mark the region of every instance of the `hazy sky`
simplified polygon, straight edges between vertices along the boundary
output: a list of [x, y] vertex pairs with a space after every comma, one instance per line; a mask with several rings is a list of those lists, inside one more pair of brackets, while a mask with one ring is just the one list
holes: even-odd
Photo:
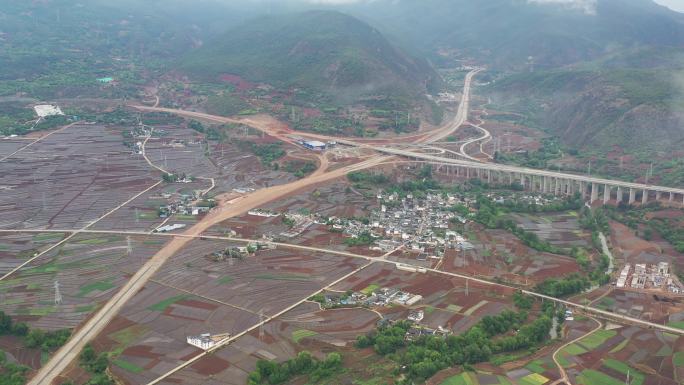
[[681, 12], [684, 12], [684, 0], [656, 0], [654, 1], [658, 3], [669, 7], [674, 10]]
[[[684, 0], [654, 0], [655, 2], [668, 7], [672, 9], [680, 12], [684, 12]], [[312, 3], [331, 3], [335, 4], [352, 3], [360, 1], [361, 0], [306, 0]], [[586, 3], [593, 2], [593, 0], [533, 0], [533, 2], [547, 2], [570, 3]]]

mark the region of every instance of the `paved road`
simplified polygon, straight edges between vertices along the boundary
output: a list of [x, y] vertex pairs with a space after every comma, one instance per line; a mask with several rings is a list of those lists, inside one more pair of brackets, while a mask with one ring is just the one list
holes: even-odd
[[[486, 140], [487, 139], [491, 139], [491, 134], [485, 129], [477, 125], [471, 124], [471, 126], [480, 130], [483, 132], [483, 135], [479, 137], [466, 140], [460, 147], [459, 151], [460, 155], [470, 160], [479, 162], [480, 160], [476, 158], [469, 155], [466, 151], [466, 147], [474, 143]], [[490, 157], [488, 154], [484, 153], [481, 142], [480, 147], [480, 152], [486, 156]]]
[[482, 69], [477, 69], [469, 72], [465, 77], [461, 100], [455, 117], [447, 128], [436, 130], [433, 134], [429, 135], [424, 142], [429, 143], [439, 142], [451, 135], [456, 131], [467, 121], [470, 107], [471, 87], [474, 76], [478, 73], [482, 71]]
[[[502, 172], [519, 173], [527, 175], [544, 176], [591, 183], [643, 190], [666, 192], [684, 195], [684, 189], [646, 184], [626, 182], [617, 180], [574, 174], [492, 163], [483, 163], [470, 160], [451, 159], [429, 154], [425, 154], [406, 149], [371, 143], [364, 143], [357, 140], [300, 132], [279, 133], [265, 126], [263, 122], [250, 118], [235, 119], [191, 111], [133, 105], [131, 107], [144, 111], [165, 112], [187, 117], [225, 123], [230, 122], [244, 124], [272, 135], [276, 135], [282, 140], [292, 141], [290, 135], [315, 138], [322, 140], [333, 140], [345, 145], [370, 149], [389, 155], [394, 155], [416, 159], [420, 159], [435, 164], [451, 165]], [[424, 139], [415, 141], [423, 143], [433, 143], [438, 142], [449, 136], [467, 121], [472, 79], [479, 70], [471, 72], [467, 75], [461, 104], [455, 117], [452, 122], [441, 129], [426, 134]], [[399, 137], [394, 139], [399, 141], [403, 139]]]

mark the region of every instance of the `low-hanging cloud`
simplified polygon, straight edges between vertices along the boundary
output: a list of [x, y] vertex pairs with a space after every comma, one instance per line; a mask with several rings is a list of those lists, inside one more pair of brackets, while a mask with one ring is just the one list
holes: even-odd
[[528, 3], [537, 4], [553, 4], [563, 6], [570, 9], [578, 10], [582, 11], [587, 14], [596, 15], [596, 6], [597, 0], [527, 0]]

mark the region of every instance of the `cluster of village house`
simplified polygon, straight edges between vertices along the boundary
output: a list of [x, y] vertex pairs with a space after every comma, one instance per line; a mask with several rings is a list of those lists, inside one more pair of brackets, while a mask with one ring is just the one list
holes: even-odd
[[473, 249], [473, 245], [460, 234], [449, 229], [450, 222], [465, 224], [469, 220], [449, 209], [457, 204], [468, 206], [474, 202], [466, 198], [459, 198], [450, 194], [435, 194], [429, 193], [423, 198], [416, 198], [411, 193], [402, 198], [397, 193], [385, 194], [381, 192], [376, 196], [380, 204], [379, 209], [373, 210], [369, 217], [367, 222], [353, 219], [329, 218], [333, 230], [341, 231], [353, 237], [357, 237], [366, 232], [371, 234], [376, 239], [372, 248], [384, 251], [390, 251], [402, 245], [408, 250], [416, 252], [425, 257], [441, 257], [446, 248], [457, 248], [461, 250]]
[[187, 215], [195, 216], [209, 211], [213, 206], [213, 199], [209, 199], [200, 201], [202, 195], [200, 191], [195, 191], [190, 194], [173, 194], [165, 193], [161, 194], [161, 197], [170, 201], [168, 204], [159, 206], [158, 211], [159, 218], [167, 218], [174, 214]]
[[660, 262], [656, 264], [635, 264], [633, 270], [631, 264], [626, 264], [621, 271], [616, 283], [616, 287], [620, 288], [645, 289], [651, 289], [662, 290], [677, 294], [682, 293], [682, 285], [675, 275], [671, 275], [669, 263], [665, 262]]
[[[382, 307], [395, 305], [412, 306], [424, 299], [421, 295], [413, 294], [392, 288], [380, 288], [373, 291], [368, 295], [361, 292], [355, 292], [348, 295], [342, 295], [330, 294], [325, 296], [325, 303], [321, 305], [327, 308], [334, 307], [356, 306], [375, 307]], [[432, 334], [443, 335], [449, 335], [451, 331], [440, 326], [436, 330], [420, 324], [426, 315], [423, 309], [411, 309], [405, 319], [412, 323], [412, 327], [406, 332], [406, 338], [410, 340], [421, 335], [428, 335]], [[379, 322], [397, 322], [384, 319]]]

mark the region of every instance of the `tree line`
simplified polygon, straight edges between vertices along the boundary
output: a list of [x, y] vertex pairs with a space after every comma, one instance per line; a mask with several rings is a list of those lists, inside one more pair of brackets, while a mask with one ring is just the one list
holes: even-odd
[[339, 353], [333, 352], [327, 355], [324, 360], [319, 360], [315, 358], [308, 351], [302, 351], [295, 358], [279, 363], [267, 360], [261, 360], [257, 361], [255, 370], [249, 374], [248, 381], [248, 385], [259, 385], [264, 384], [275, 385], [284, 383], [297, 376], [303, 375], [307, 375], [310, 383], [314, 383], [338, 373], [343, 369], [342, 362], [342, 357]]
[[461, 335], [452, 335], [445, 338], [433, 335], [423, 335], [411, 341], [404, 338], [413, 324], [403, 320], [392, 325], [385, 325], [370, 333], [357, 338], [356, 347], [361, 348], [372, 347], [376, 353], [388, 357], [404, 369], [405, 378], [398, 383], [407, 384], [423, 382], [441, 370], [458, 365], [466, 366], [489, 361], [494, 355], [531, 348], [546, 340], [552, 325], [553, 308], [527, 324], [528, 314], [527, 310], [514, 311], [508, 310], [494, 316], [485, 316], [477, 324]]

